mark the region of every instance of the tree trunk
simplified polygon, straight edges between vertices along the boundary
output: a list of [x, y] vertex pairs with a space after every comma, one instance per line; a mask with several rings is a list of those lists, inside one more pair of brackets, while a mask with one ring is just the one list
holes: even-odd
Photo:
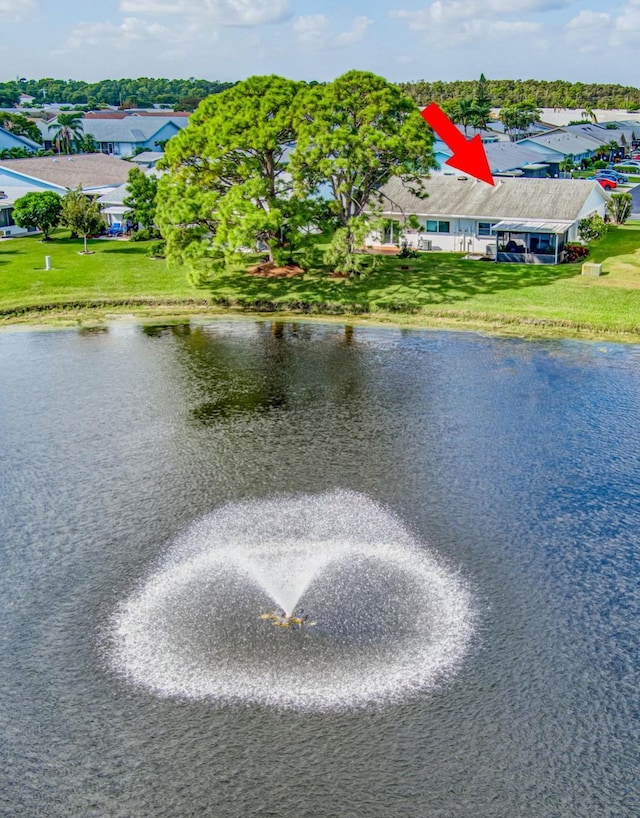
[[83, 235], [84, 243], [84, 251], [85, 255], [88, 251], [87, 250], [87, 234], [85, 234]]

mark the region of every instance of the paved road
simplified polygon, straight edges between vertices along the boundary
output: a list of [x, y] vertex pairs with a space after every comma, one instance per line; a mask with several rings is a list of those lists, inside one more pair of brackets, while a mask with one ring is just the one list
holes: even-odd
[[640, 184], [637, 185], [630, 191], [632, 195], [633, 201], [632, 212], [631, 219], [640, 219]]

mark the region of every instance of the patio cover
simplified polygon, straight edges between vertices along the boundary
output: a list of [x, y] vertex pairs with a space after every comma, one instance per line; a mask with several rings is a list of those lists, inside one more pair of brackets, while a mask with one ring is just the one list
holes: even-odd
[[535, 233], [564, 234], [570, 227], [572, 223], [564, 222], [545, 222], [523, 221], [515, 221], [503, 220], [492, 226], [492, 232]]

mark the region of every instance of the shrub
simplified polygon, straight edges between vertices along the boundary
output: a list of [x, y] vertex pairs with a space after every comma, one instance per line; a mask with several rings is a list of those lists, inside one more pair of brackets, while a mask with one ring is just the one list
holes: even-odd
[[602, 237], [607, 231], [607, 226], [602, 218], [599, 214], [595, 213], [590, 216], [580, 220], [578, 223], [578, 233], [581, 240], [588, 243]]
[[593, 167], [596, 169], [604, 169], [608, 167], [609, 163], [603, 160], [598, 160], [593, 163]]
[[399, 254], [398, 253], [397, 258], [402, 259], [414, 259], [418, 257], [418, 253], [415, 249], [411, 248], [405, 243], [404, 243]]
[[616, 166], [616, 171], [629, 175], [640, 175], [640, 169], [636, 166], [625, 166], [620, 164]]
[[564, 250], [564, 256], [563, 263], [574, 263], [587, 257], [589, 253], [589, 249], [586, 245], [575, 244], [566, 244]]
[[139, 230], [132, 233], [129, 240], [134, 242], [156, 240], [160, 239], [161, 235], [158, 229], [153, 227], [151, 228], [142, 228]]
[[153, 258], [165, 258], [166, 252], [166, 242], [162, 240], [153, 242], [148, 248], [146, 252], [146, 256]]

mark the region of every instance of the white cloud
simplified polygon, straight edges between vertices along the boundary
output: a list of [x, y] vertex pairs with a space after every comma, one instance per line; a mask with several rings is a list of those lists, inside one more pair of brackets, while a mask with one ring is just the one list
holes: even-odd
[[218, 36], [191, 22], [176, 26], [166, 26], [156, 22], [151, 22], [128, 16], [119, 23], [105, 22], [80, 22], [73, 28], [62, 48], [52, 51], [53, 57], [76, 51], [84, 51], [91, 47], [93, 57], [115, 52], [134, 54], [138, 56], [161, 52], [162, 56], [169, 59], [179, 59], [185, 57], [195, 45], [206, 39], [209, 43]]
[[0, 22], [8, 23], [15, 22], [20, 22], [35, 13], [39, 7], [37, 0], [0, 0]]
[[592, 53], [602, 51], [607, 48], [615, 48], [636, 47], [640, 39], [640, 0], [628, 0], [627, 4], [621, 8], [617, 15], [605, 12], [598, 12], [583, 10], [568, 22], [566, 28], [566, 37], [569, 43], [583, 53]]
[[407, 20], [410, 28], [416, 30], [430, 30], [437, 26], [453, 29], [457, 27], [472, 26], [479, 20], [496, 21], [496, 14], [520, 16], [525, 12], [540, 12], [553, 10], [567, 6], [573, 0], [435, 0], [422, 9], [414, 11], [398, 10], [390, 10], [390, 16]]
[[508, 15], [514, 14], [520, 17], [524, 10], [546, 10], [564, 5], [567, 0], [494, 0], [435, 0], [427, 8], [416, 11], [395, 10], [390, 12], [390, 16], [407, 20], [410, 29], [421, 31], [427, 31], [430, 41], [441, 47], [483, 40], [500, 41], [519, 36], [530, 36], [542, 30], [540, 23], [517, 20], [507, 20], [496, 18], [498, 14]]
[[364, 16], [358, 16], [353, 19], [350, 29], [336, 34], [332, 34], [330, 22], [324, 14], [316, 14], [298, 17], [294, 22], [293, 28], [300, 42], [311, 49], [316, 50], [327, 50], [349, 46], [362, 39], [366, 33], [373, 20]]
[[291, 15], [289, 0], [120, 0], [120, 9], [125, 13], [159, 15], [176, 15], [193, 18], [204, 18], [222, 26], [253, 26], [281, 22]]

